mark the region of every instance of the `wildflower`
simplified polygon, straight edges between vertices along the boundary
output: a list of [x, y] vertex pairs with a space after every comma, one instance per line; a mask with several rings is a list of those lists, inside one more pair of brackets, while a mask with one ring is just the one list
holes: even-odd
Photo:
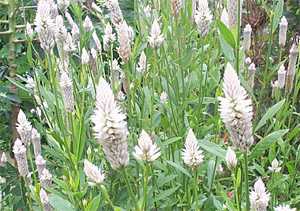
[[244, 49], [246, 52], [250, 50], [251, 44], [251, 36], [252, 30], [251, 25], [247, 24], [244, 29], [243, 33], [244, 43], [243, 42], [244, 46]]
[[198, 146], [197, 140], [194, 133], [192, 129], [189, 129], [186, 139], [185, 144], [185, 149], [183, 149], [182, 156], [184, 163], [193, 169], [195, 169], [202, 163], [204, 158], [202, 150], [199, 149], [199, 144]]
[[86, 16], [86, 18], [84, 20], [83, 25], [84, 29], [88, 32], [92, 31], [94, 27], [92, 22], [90, 18], [88, 17], [90, 16]]
[[22, 110], [21, 108], [19, 111], [19, 113], [17, 119], [17, 126], [16, 128], [20, 136], [21, 140], [25, 145], [29, 144], [29, 142], [31, 138], [31, 133], [32, 127], [31, 123], [27, 120], [26, 116]]
[[26, 35], [31, 38], [33, 37], [34, 32], [30, 24], [27, 22], [26, 25]]
[[290, 51], [289, 58], [289, 62], [287, 71], [286, 82], [286, 90], [289, 92], [291, 92], [293, 88], [293, 85], [295, 73], [297, 62], [297, 60], [299, 52], [298, 48], [298, 44], [294, 43], [293, 43], [291, 48]]
[[27, 177], [29, 174], [27, 158], [26, 153], [26, 147], [25, 147], [20, 139], [16, 139], [16, 140], [13, 147], [13, 151], [15, 158], [17, 162], [17, 165], [19, 173], [22, 177]]
[[248, 77], [249, 75], [248, 82], [250, 87], [253, 88], [254, 86], [254, 82], [256, 70], [255, 64], [253, 63], [251, 63], [248, 68], [249, 73]]
[[147, 59], [145, 54], [144, 51], [143, 51], [140, 56], [137, 69], [138, 72], [143, 73], [146, 71], [147, 65]]
[[272, 172], [280, 172], [281, 169], [279, 161], [275, 158], [271, 163], [271, 166], [267, 168]]
[[96, 92], [96, 108], [92, 117], [92, 121], [94, 125], [95, 136], [97, 140], [103, 147], [104, 152], [113, 169], [117, 169], [128, 164], [129, 160], [127, 141], [127, 136], [128, 132], [127, 128], [126, 115], [122, 112], [120, 107], [116, 103], [113, 92], [109, 84], [102, 78], [101, 78], [97, 87]]
[[286, 43], [287, 34], [288, 24], [287, 20], [284, 15], [281, 19], [280, 23], [279, 24], [279, 43], [280, 47], [284, 47]]
[[84, 172], [85, 174], [88, 178], [90, 182], [88, 183], [91, 185], [103, 183], [103, 182], [105, 178], [104, 174], [103, 174], [101, 169], [97, 167], [87, 160], [85, 158], [84, 163]]
[[37, 11], [35, 21], [36, 28], [35, 29], [38, 35], [41, 45], [41, 46], [45, 51], [49, 52], [54, 46], [54, 40], [55, 22], [53, 13], [53, 9], [52, 2], [48, 0], [41, 0], [43, 1], [39, 1], [37, 7]]
[[46, 191], [42, 188], [41, 187], [40, 194], [40, 199], [44, 209], [44, 211], [52, 211], [53, 209], [50, 204], [49, 201], [48, 195], [47, 195]]
[[155, 20], [153, 21], [150, 33], [150, 35], [148, 39], [148, 41], [151, 47], [153, 48], [157, 48], [161, 46], [164, 41], [164, 37], [162, 33], [161, 35], [161, 31], [160, 26], [157, 19], [153, 19]]
[[33, 145], [34, 151], [34, 153], [35, 157], [36, 157], [41, 154], [41, 138], [39, 132], [34, 128], [32, 128], [31, 137], [31, 141]]
[[163, 91], [160, 96], [160, 101], [163, 105], [164, 104], [167, 102], [168, 98], [168, 94], [164, 91]]
[[97, 50], [100, 52], [102, 51], [101, 43], [100, 40], [95, 31], [92, 33], [92, 37], [95, 44]]
[[290, 208], [290, 206], [288, 205], [280, 205], [276, 207], [275, 206], [274, 211], [296, 211], [296, 208]]
[[245, 60], [245, 64], [250, 65], [252, 62], [251, 58], [249, 57], [248, 56]]
[[248, 96], [246, 91], [240, 84], [237, 74], [231, 65], [228, 63], [225, 69], [223, 87], [224, 97], [219, 97], [220, 103], [219, 111], [220, 111], [222, 119], [230, 135], [234, 145], [239, 148], [243, 150], [247, 149], [251, 146], [253, 142], [252, 127], [252, 122], [251, 122], [253, 114], [252, 109], [252, 103]]
[[119, 27], [117, 26], [122, 23], [124, 20], [122, 12], [120, 8], [118, 0], [106, 0], [106, 6], [108, 9], [110, 13], [111, 19], [111, 21], [115, 27]]
[[221, 20], [225, 26], [226, 25], [229, 29], [229, 16], [227, 11], [225, 7], [222, 11], [221, 16]]
[[266, 211], [268, 206], [268, 203], [270, 199], [270, 195], [266, 190], [265, 185], [261, 179], [260, 177], [256, 182], [255, 182], [253, 191], [251, 191], [250, 196], [250, 198], [251, 210], [256, 211]]
[[129, 28], [126, 22], [125, 21], [119, 26], [118, 31], [118, 37], [119, 45], [118, 52], [120, 57], [124, 63], [128, 62], [129, 59], [131, 54], [131, 49], [130, 42], [131, 42], [129, 34]]
[[49, 187], [52, 183], [52, 175], [45, 167], [45, 170], [44, 168], [40, 177], [41, 186], [44, 188], [45, 188]]
[[212, 15], [210, 10], [208, 6], [208, 1], [206, 0], [200, 0], [198, 3], [198, 7], [194, 16], [194, 19], [197, 26], [198, 32], [199, 32], [201, 36], [206, 36], [209, 31], [209, 27], [212, 21]]
[[109, 50], [110, 46], [111, 43], [115, 41], [116, 38], [114, 33], [113, 32], [111, 25], [109, 23], [107, 24], [106, 24], [104, 32], [103, 40], [104, 46], [104, 50], [107, 51]]
[[78, 26], [76, 25], [78, 24], [73, 23], [75, 24], [72, 24], [71, 34], [74, 41], [77, 41], [79, 39], [80, 35], [80, 31]]
[[284, 64], [282, 64], [279, 69], [277, 73], [278, 75], [278, 79], [277, 77], [278, 83], [278, 85], [280, 89], [283, 89], [285, 84], [286, 76], [286, 72]]
[[156, 160], [160, 155], [160, 150], [157, 146], [152, 140], [148, 133], [143, 130], [142, 131], [138, 140], [138, 145], [135, 146], [135, 152], [134, 150], [133, 155], [137, 160], [141, 160], [150, 162]]
[[82, 49], [81, 62], [83, 64], [88, 64], [89, 62], [89, 56], [90, 58], [89, 54], [85, 48]]
[[235, 152], [229, 147], [228, 148], [226, 154], [226, 163], [228, 168], [232, 170], [235, 169], [235, 168], [237, 164], [237, 160]]
[[36, 164], [39, 177], [40, 178], [41, 178], [43, 170], [46, 168], [46, 162], [40, 154], [36, 156], [35, 161]]
[[2, 152], [2, 153], [0, 161], [0, 166], [4, 166], [6, 163], [7, 162], [7, 158], [5, 152]]
[[172, 8], [172, 12], [173, 16], [177, 17], [179, 13], [181, 8], [182, 8], [182, 0], [172, 0], [171, 3]]
[[[238, 1], [236, 0], [228, 0], [227, 3], [227, 9], [229, 17], [229, 24], [230, 28], [236, 27], [238, 23], [238, 19], [237, 21], [238, 15]], [[240, 1], [240, 12], [242, 11], [242, 2], [244, 1]], [[241, 14], [243, 13], [240, 13], [240, 18], [241, 18]]]
[[74, 101], [73, 90], [73, 86], [72, 81], [68, 75], [68, 73], [64, 72], [63, 72], [60, 77], [60, 85], [63, 99], [65, 108], [67, 112], [73, 112], [74, 110]]

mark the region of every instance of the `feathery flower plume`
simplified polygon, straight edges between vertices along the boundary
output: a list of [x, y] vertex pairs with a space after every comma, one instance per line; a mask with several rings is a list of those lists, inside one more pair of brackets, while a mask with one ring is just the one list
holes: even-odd
[[44, 209], [44, 211], [52, 211], [53, 209], [50, 204], [49, 201], [48, 196], [46, 192], [43, 188], [41, 188], [40, 193], [40, 199]]
[[147, 67], [147, 59], [145, 54], [144, 51], [143, 51], [140, 56], [137, 69], [138, 72], [143, 73], [146, 71]]
[[286, 72], [284, 64], [282, 64], [279, 69], [277, 73], [278, 75], [278, 79], [277, 77], [279, 88], [282, 89], [283, 89], [285, 85], [286, 76]]
[[298, 45], [297, 43], [293, 43], [291, 48], [290, 51], [289, 58], [289, 62], [287, 71], [286, 82], [286, 90], [287, 92], [291, 92], [293, 88], [294, 78], [296, 69], [298, 54], [299, 54]]
[[31, 141], [33, 145], [34, 151], [34, 153], [35, 157], [36, 157], [41, 154], [41, 138], [39, 132], [34, 128], [32, 128], [31, 137]]
[[117, 30], [118, 32], [118, 40], [119, 42], [118, 53], [120, 57], [124, 63], [128, 62], [129, 59], [131, 54], [131, 41], [129, 28], [126, 22], [124, 20], [124, 22], [120, 24]]
[[39, 0], [37, 7], [37, 11], [35, 21], [36, 28], [35, 29], [38, 35], [41, 45], [41, 46], [45, 51], [49, 52], [54, 46], [54, 40], [55, 22], [53, 12], [53, 1], [49, 0], [41, 0], [40, 2]]
[[41, 178], [43, 170], [46, 168], [46, 162], [41, 155], [37, 155], [39, 156], [36, 156], [35, 161], [36, 164], [39, 177], [40, 178]]
[[281, 169], [279, 161], [275, 158], [271, 163], [271, 166], [267, 168], [272, 172], [280, 172]]
[[90, 18], [88, 17], [90, 16], [86, 16], [86, 18], [84, 20], [83, 25], [84, 29], [88, 32], [92, 31], [94, 27], [92, 22]]
[[201, 36], [204, 36], [208, 34], [210, 25], [212, 21], [212, 15], [210, 10], [208, 6], [208, 1], [206, 0], [199, 0], [198, 5], [198, 7], [194, 16], [194, 19], [197, 26], [198, 31]]
[[105, 178], [105, 175], [103, 174], [101, 169], [94, 165], [92, 163], [85, 159], [84, 162], [84, 172], [87, 177], [89, 181], [89, 184], [92, 185], [104, 183], [103, 182]]
[[237, 74], [229, 62], [225, 69], [223, 87], [224, 97], [219, 97], [220, 105], [219, 109], [221, 117], [229, 133], [234, 145], [242, 150], [246, 150], [253, 144], [252, 125], [252, 118], [253, 114], [252, 109], [252, 102], [248, 95], [246, 91], [240, 84]]
[[248, 77], [249, 75], [248, 82], [250, 87], [253, 88], [254, 86], [254, 82], [256, 70], [256, 67], [254, 63], [251, 63], [248, 68], [248, 73], [249, 73]]
[[129, 159], [127, 141], [128, 130], [127, 128], [126, 115], [122, 112], [120, 107], [117, 104], [112, 90], [109, 84], [102, 78], [101, 78], [97, 87], [96, 94], [96, 107], [94, 113], [92, 117], [92, 121], [94, 125], [93, 129], [97, 140], [103, 147], [104, 154], [105, 154], [113, 169], [118, 169], [124, 166], [128, 166]]
[[[238, 1], [236, 0], [228, 0], [227, 3], [227, 10], [229, 17], [229, 24], [230, 28], [232, 28], [236, 26], [237, 26], [238, 22]], [[240, 19], [242, 15], [241, 16], [243, 1], [241, 0], [240, 3]]]
[[290, 208], [290, 206], [288, 205], [280, 205], [276, 207], [275, 206], [274, 211], [297, 211], [296, 208]]
[[31, 137], [32, 126], [30, 122], [28, 121], [24, 112], [20, 108], [19, 113], [17, 119], [17, 126], [16, 128], [20, 136], [21, 140], [25, 145], [29, 144]]
[[72, 81], [68, 75], [68, 73], [67, 72], [63, 72], [60, 77], [60, 82], [59, 82], [61, 89], [61, 91], [65, 107], [66, 111], [69, 112], [73, 112], [74, 110], [74, 101], [73, 90], [73, 86]]
[[268, 206], [268, 203], [270, 199], [270, 195], [266, 190], [266, 189], [265, 185], [261, 179], [260, 177], [256, 182], [255, 182], [253, 191], [251, 191], [250, 196], [250, 200], [251, 210], [256, 211], [266, 211]]
[[110, 24], [111, 23], [107, 23], [105, 27], [103, 39], [104, 46], [104, 50], [107, 51], [109, 50], [110, 46], [111, 43], [115, 41], [116, 38], [114, 32], [113, 34], [113, 30]]
[[204, 158], [202, 150], [199, 149], [199, 144], [198, 146], [197, 140], [194, 133], [192, 129], [189, 129], [186, 139], [185, 144], [185, 148], [183, 149], [182, 156], [184, 163], [193, 169], [195, 169], [202, 163]]
[[247, 53], [250, 49], [251, 45], [251, 39], [252, 29], [251, 25], [247, 24], [244, 29], [243, 34], [243, 38], [244, 40], [243, 41], [244, 49]]
[[138, 145], [135, 146], [135, 151], [133, 152], [133, 156], [138, 160], [146, 161], [151, 162], [157, 159], [160, 155], [160, 150], [158, 146], [154, 143], [148, 133], [143, 130], [142, 131], [138, 140]]
[[285, 17], [284, 15], [281, 19], [281, 20], [279, 24], [279, 43], [280, 47], [284, 47], [286, 43], [287, 35], [288, 23], [286, 18]]
[[40, 179], [41, 185], [44, 189], [45, 188], [49, 187], [52, 183], [52, 174], [47, 170], [49, 169], [44, 168], [44, 169], [41, 174]]
[[225, 157], [226, 163], [228, 168], [232, 170], [235, 169], [236, 166], [238, 161], [237, 160], [235, 152], [229, 147], [228, 148], [226, 154], [226, 159]]
[[89, 63], [89, 59], [90, 55], [89, 54], [85, 48], [82, 49], [81, 62], [83, 64], [88, 64]]
[[70, 4], [70, 0], [57, 0], [57, 4], [58, 8], [62, 11], [64, 11], [68, 8]]
[[181, 8], [182, 8], [182, 0], [171, 0], [172, 12], [173, 16], [177, 17], [179, 13]]
[[111, 22], [112, 22], [114, 26], [118, 28], [118, 24], [119, 26], [124, 20], [122, 12], [120, 8], [118, 0], [106, 0], [106, 6], [108, 9], [110, 13], [111, 18]]
[[160, 26], [157, 19], [153, 19], [155, 20], [153, 21], [150, 33], [150, 36], [148, 37], [148, 41], [151, 47], [153, 48], [157, 48], [161, 46], [164, 41], [164, 37], [162, 33], [161, 35], [161, 31]]
[[16, 140], [13, 147], [13, 151], [15, 158], [17, 162], [17, 165], [19, 173], [22, 177], [27, 177], [29, 174], [28, 164], [27, 159], [26, 152], [26, 148], [23, 144], [20, 139], [16, 139]]
[[225, 7], [222, 11], [221, 16], [221, 20], [225, 26], [226, 25], [229, 29], [230, 26], [229, 25], [229, 16], [227, 11]]

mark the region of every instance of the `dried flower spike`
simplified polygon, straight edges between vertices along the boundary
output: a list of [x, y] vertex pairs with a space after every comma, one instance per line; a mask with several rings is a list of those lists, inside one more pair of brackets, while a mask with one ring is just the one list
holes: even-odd
[[125, 21], [123, 23], [119, 25], [118, 32], [118, 37], [119, 45], [118, 52], [120, 57], [124, 63], [127, 63], [130, 57], [131, 53], [131, 44], [130, 29]]
[[251, 45], [251, 38], [252, 30], [251, 25], [247, 24], [245, 27], [243, 33], [244, 49], [247, 53], [250, 49]]
[[283, 89], [285, 85], [286, 76], [286, 72], [284, 64], [282, 64], [279, 69], [277, 75], [278, 73], [278, 80], [277, 78], [278, 82], [278, 85], [280, 89]]
[[52, 175], [49, 171], [49, 170], [45, 168], [42, 172], [41, 176], [40, 177], [41, 186], [44, 188], [45, 188], [49, 187], [52, 183]]
[[63, 72], [60, 77], [60, 85], [63, 99], [65, 108], [67, 112], [73, 112], [74, 110], [74, 102], [73, 89], [73, 85], [72, 81], [68, 75], [68, 73], [67, 72]]
[[297, 43], [293, 43], [291, 48], [290, 51], [289, 58], [289, 62], [287, 71], [286, 82], [286, 90], [287, 92], [291, 92], [293, 88], [294, 83], [294, 79], [296, 70], [297, 60], [299, 52], [299, 48]]
[[111, 19], [111, 21], [115, 27], [119, 27], [117, 26], [122, 23], [124, 20], [122, 12], [120, 8], [118, 0], [106, 0], [106, 6], [108, 9], [110, 13]]
[[133, 152], [133, 156], [138, 160], [146, 161], [151, 162], [157, 159], [160, 155], [160, 150], [157, 146], [152, 140], [148, 133], [143, 130], [142, 131], [138, 140], [138, 145], [135, 146], [135, 151]]
[[284, 47], [286, 43], [287, 34], [288, 24], [287, 20], [284, 15], [281, 19], [280, 23], [279, 24], [279, 43], [280, 47]]
[[17, 139], [14, 144], [13, 148], [13, 152], [16, 160], [17, 161], [17, 165], [19, 173], [21, 176], [27, 178], [27, 177], [29, 174], [28, 163], [27, 161], [26, 148], [23, 144], [20, 139]]
[[196, 11], [195, 12], [194, 19], [197, 26], [198, 31], [201, 36], [204, 36], [208, 34], [210, 25], [212, 21], [212, 15], [210, 10], [208, 6], [208, 1], [206, 0], [202, 0], [198, 1], [198, 6]]
[[22, 142], [26, 145], [29, 144], [29, 143], [31, 139], [31, 135], [32, 127], [31, 123], [27, 120], [25, 113], [20, 108], [19, 113], [17, 119], [17, 127], [16, 127], [19, 134]]

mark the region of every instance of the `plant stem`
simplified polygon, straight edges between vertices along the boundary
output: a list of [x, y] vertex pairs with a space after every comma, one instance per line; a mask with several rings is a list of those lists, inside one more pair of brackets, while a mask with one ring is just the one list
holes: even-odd
[[148, 187], [147, 189], [148, 185], [148, 164], [146, 163], [144, 167], [144, 176], [143, 180], [144, 178], [143, 183], [143, 210], [147, 210], [147, 197]]
[[238, 74], [239, 72], [239, 63], [240, 55], [239, 57], [240, 45], [240, 31], [241, 19], [240, 14], [241, 16], [241, 0], [238, 0], [237, 17], [237, 36], [236, 40], [237, 38], [236, 53], [236, 70]]
[[195, 169], [194, 180], [194, 188], [195, 200], [194, 198], [195, 202], [195, 210], [200, 210], [198, 204], [198, 192], [197, 188], [198, 189], [197, 174], [197, 169]]
[[127, 188], [129, 194], [133, 203], [134, 203], [136, 208], [137, 208], [136, 201], [136, 199], [134, 195], [133, 191], [131, 187], [130, 181], [129, 181], [127, 173], [125, 167], [122, 171], [123, 175]]
[[249, 192], [249, 185], [248, 170], [248, 153], [246, 150], [244, 153], [244, 160], [245, 164], [244, 162], [245, 167], [244, 170], [245, 182], [245, 186], [246, 202], [246, 210], [250, 210]]

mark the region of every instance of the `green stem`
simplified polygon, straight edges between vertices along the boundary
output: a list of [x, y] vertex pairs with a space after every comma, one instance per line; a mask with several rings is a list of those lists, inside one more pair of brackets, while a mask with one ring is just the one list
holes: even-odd
[[198, 188], [197, 173], [197, 169], [195, 169], [194, 180], [194, 188], [195, 200], [194, 198], [195, 202], [195, 210], [200, 210], [198, 203], [199, 199], [198, 201]]
[[148, 164], [146, 163], [144, 167], [144, 171], [143, 186], [143, 210], [147, 210], [147, 197], [148, 193], [147, 195], [148, 189]]
[[137, 211], [138, 210], [137, 208], [136, 199], [133, 192], [128, 176], [125, 167], [122, 171], [123, 175], [127, 188], [129, 194], [132, 201], [132, 203], [136, 204], [135, 205]]
[[250, 210], [249, 192], [249, 185], [248, 170], [248, 154], [246, 150], [244, 153], [244, 160], [245, 164], [244, 162], [245, 167], [244, 171], [245, 181], [245, 186], [246, 202], [246, 210]]
[[241, 12], [241, 0], [238, 0], [237, 17], [238, 18], [237, 21], [237, 38], [236, 55], [236, 70], [238, 74], [239, 72], [239, 59], [240, 55], [239, 57], [240, 49], [240, 37], [241, 29], [240, 31], [241, 20], [241, 16], [240, 18]]

